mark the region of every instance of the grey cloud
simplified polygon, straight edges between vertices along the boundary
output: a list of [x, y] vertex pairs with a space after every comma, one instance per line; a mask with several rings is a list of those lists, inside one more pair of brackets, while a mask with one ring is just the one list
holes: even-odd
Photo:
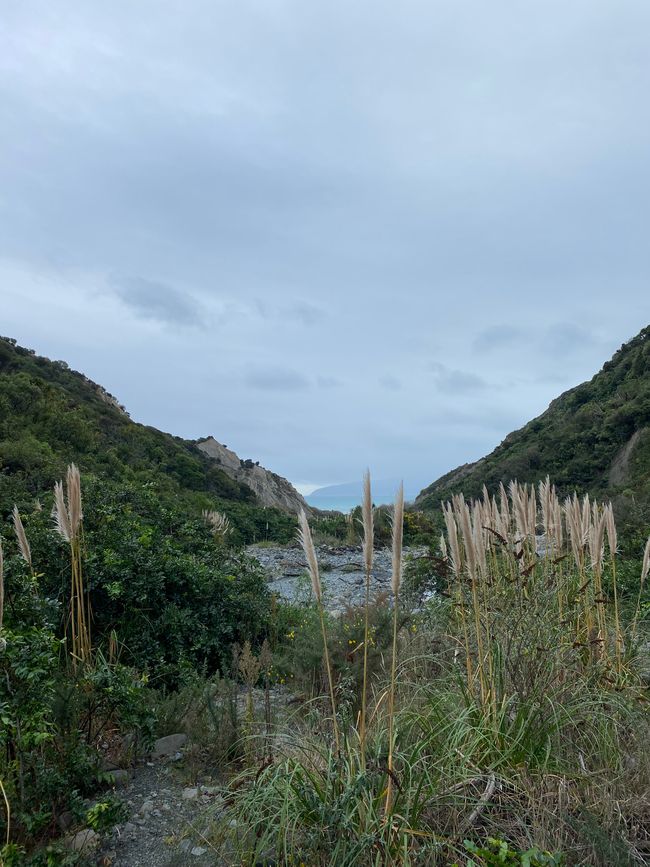
[[297, 301], [286, 308], [286, 315], [304, 325], [309, 326], [315, 325], [321, 322], [325, 315], [323, 310], [317, 306], [308, 302], [302, 301]]
[[510, 348], [514, 345], [519, 344], [525, 337], [525, 332], [520, 328], [510, 325], [505, 324], [491, 326], [481, 331], [474, 339], [472, 347], [476, 353], [487, 352], [503, 348]]
[[170, 325], [201, 326], [205, 325], [205, 316], [199, 303], [189, 294], [159, 282], [140, 277], [117, 278], [111, 281], [111, 288], [115, 295], [139, 317], [164, 323]]
[[487, 383], [479, 375], [469, 372], [450, 368], [439, 362], [430, 362], [429, 369], [432, 373], [436, 385], [440, 391], [449, 394], [463, 394], [481, 391], [487, 388]]
[[552, 357], [565, 359], [570, 356], [580, 355], [585, 350], [602, 344], [602, 340], [592, 332], [583, 326], [575, 323], [559, 322], [546, 329], [542, 335], [540, 342], [543, 349], [550, 353]]
[[311, 385], [309, 379], [299, 372], [291, 369], [279, 367], [261, 367], [250, 369], [245, 375], [244, 380], [247, 385], [253, 388], [267, 391], [288, 392], [305, 390]]
[[327, 389], [338, 388], [342, 386], [343, 382], [338, 378], [333, 376], [323, 375], [319, 375], [317, 378], [317, 384], [320, 388]]
[[379, 378], [379, 383], [384, 390], [395, 391], [400, 391], [402, 387], [401, 381], [397, 378], [391, 375], [385, 375]]

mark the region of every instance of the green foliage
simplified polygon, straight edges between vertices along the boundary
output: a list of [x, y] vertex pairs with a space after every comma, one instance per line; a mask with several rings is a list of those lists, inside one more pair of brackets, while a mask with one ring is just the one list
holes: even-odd
[[254, 493], [246, 486], [234, 481], [193, 443], [133, 422], [109, 395], [81, 374], [71, 370], [63, 362], [52, 362], [16, 345], [14, 341], [0, 337], [0, 515], [8, 515], [15, 502], [24, 508], [50, 490], [54, 482], [63, 477], [70, 461], [77, 463], [85, 476], [114, 482], [121, 487], [149, 487], [165, 505], [198, 517], [203, 509], [217, 508], [226, 513], [234, 528], [232, 543], [241, 544], [265, 539], [286, 542], [295, 534], [295, 519], [279, 510], [257, 506]]
[[95, 803], [87, 812], [85, 818], [85, 825], [97, 832], [109, 830], [117, 824], [125, 822], [129, 815], [129, 811], [125, 804], [118, 798], [111, 796]]
[[480, 846], [469, 840], [464, 841], [465, 848], [475, 857], [467, 859], [465, 867], [515, 867], [560, 867], [565, 862], [561, 855], [542, 851], [535, 847], [524, 852], [511, 847], [506, 841], [490, 837], [485, 843]]

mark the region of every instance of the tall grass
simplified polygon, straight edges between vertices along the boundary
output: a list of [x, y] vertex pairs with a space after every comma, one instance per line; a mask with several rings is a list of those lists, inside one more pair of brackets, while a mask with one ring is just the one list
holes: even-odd
[[340, 741], [332, 667], [330, 662], [325, 621], [325, 613], [322, 596], [322, 586], [316, 553], [309, 525], [305, 512], [301, 510], [299, 517], [299, 538], [306, 558], [314, 595], [317, 604], [322, 635], [324, 660], [328, 681], [332, 718], [332, 723], [337, 752], [340, 750]]
[[69, 546], [71, 569], [70, 604], [68, 626], [70, 634], [70, 656], [75, 670], [78, 663], [84, 664], [90, 662], [92, 649], [90, 628], [91, 618], [90, 599], [85, 590], [82, 563], [82, 523], [83, 519], [81, 485], [79, 469], [72, 463], [67, 470], [65, 495], [62, 481], [56, 483], [54, 489], [54, 508], [53, 512], [56, 530]]
[[[650, 760], [645, 746], [650, 730], [637, 658], [644, 652], [637, 638], [640, 604], [626, 621], [616, 585], [617, 536], [611, 508], [575, 496], [561, 502], [548, 478], [536, 488], [516, 483], [470, 503], [459, 495], [443, 506], [446, 536], [441, 547], [452, 578], [445, 597], [438, 597], [419, 616], [418, 632], [404, 629], [400, 609], [402, 496], [398, 495], [393, 522], [392, 651], [378, 683], [361, 682], [362, 715], [335, 731], [335, 750], [321, 735], [310, 714], [297, 713], [276, 738], [273, 761], [246, 771], [232, 783], [225, 819], [218, 832], [242, 863], [376, 865], [469, 864], [468, 849], [492, 836], [523, 859], [506, 863], [599, 865], [643, 863], [644, 835], [648, 836]], [[337, 687], [326, 655], [332, 714], [336, 721], [335, 698]], [[640, 582], [641, 587], [650, 569], [649, 542]], [[314, 581], [315, 551], [304, 546]], [[319, 587], [318, 599], [325, 651], [327, 646]], [[305, 518], [301, 537], [308, 538]]]
[[374, 547], [374, 529], [372, 499], [370, 474], [368, 470], [364, 476], [363, 485], [362, 515], [364, 535], [362, 548], [365, 576], [364, 633], [363, 646], [363, 666], [361, 707], [359, 725], [359, 736], [362, 760], [363, 764], [365, 757], [366, 719], [368, 675], [368, 646], [370, 637], [369, 632], [370, 593], [371, 585]]

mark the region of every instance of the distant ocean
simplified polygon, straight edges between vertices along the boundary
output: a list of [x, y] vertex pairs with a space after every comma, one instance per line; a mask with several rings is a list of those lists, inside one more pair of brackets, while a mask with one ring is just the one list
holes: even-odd
[[[305, 497], [308, 504], [320, 510], [334, 510], [347, 513], [360, 504], [361, 500], [360, 496], [318, 496], [314, 497], [310, 496]], [[393, 500], [389, 498], [373, 497], [375, 505], [389, 504]]]

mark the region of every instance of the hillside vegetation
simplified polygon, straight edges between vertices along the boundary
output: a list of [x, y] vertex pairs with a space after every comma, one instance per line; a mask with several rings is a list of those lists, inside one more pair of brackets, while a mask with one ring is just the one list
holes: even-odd
[[544, 413], [508, 436], [493, 452], [475, 463], [462, 466], [443, 476], [421, 492], [416, 501], [416, 507], [426, 510], [438, 509], [441, 501], [462, 490], [468, 497], [478, 497], [484, 484], [492, 494], [500, 483], [515, 478], [522, 482], [533, 482], [549, 474], [562, 494], [575, 490], [613, 498], [620, 514], [633, 504], [637, 506], [650, 502], [650, 325], [633, 339], [623, 345], [592, 379], [566, 392], [554, 401]]
[[121, 488], [126, 485], [147, 486], [169, 507], [199, 517], [203, 509], [219, 508], [227, 514], [236, 531], [235, 538], [245, 542], [266, 538], [285, 541], [293, 534], [294, 520], [277, 510], [262, 508], [252, 490], [231, 478], [193, 443], [134, 422], [113, 397], [83, 375], [70, 369], [65, 362], [49, 360], [19, 346], [11, 338], [0, 338], [0, 514], [7, 515], [15, 503], [24, 506], [30, 505], [64, 475], [69, 462], [77, 463], [83, 475], [95, 477]]

